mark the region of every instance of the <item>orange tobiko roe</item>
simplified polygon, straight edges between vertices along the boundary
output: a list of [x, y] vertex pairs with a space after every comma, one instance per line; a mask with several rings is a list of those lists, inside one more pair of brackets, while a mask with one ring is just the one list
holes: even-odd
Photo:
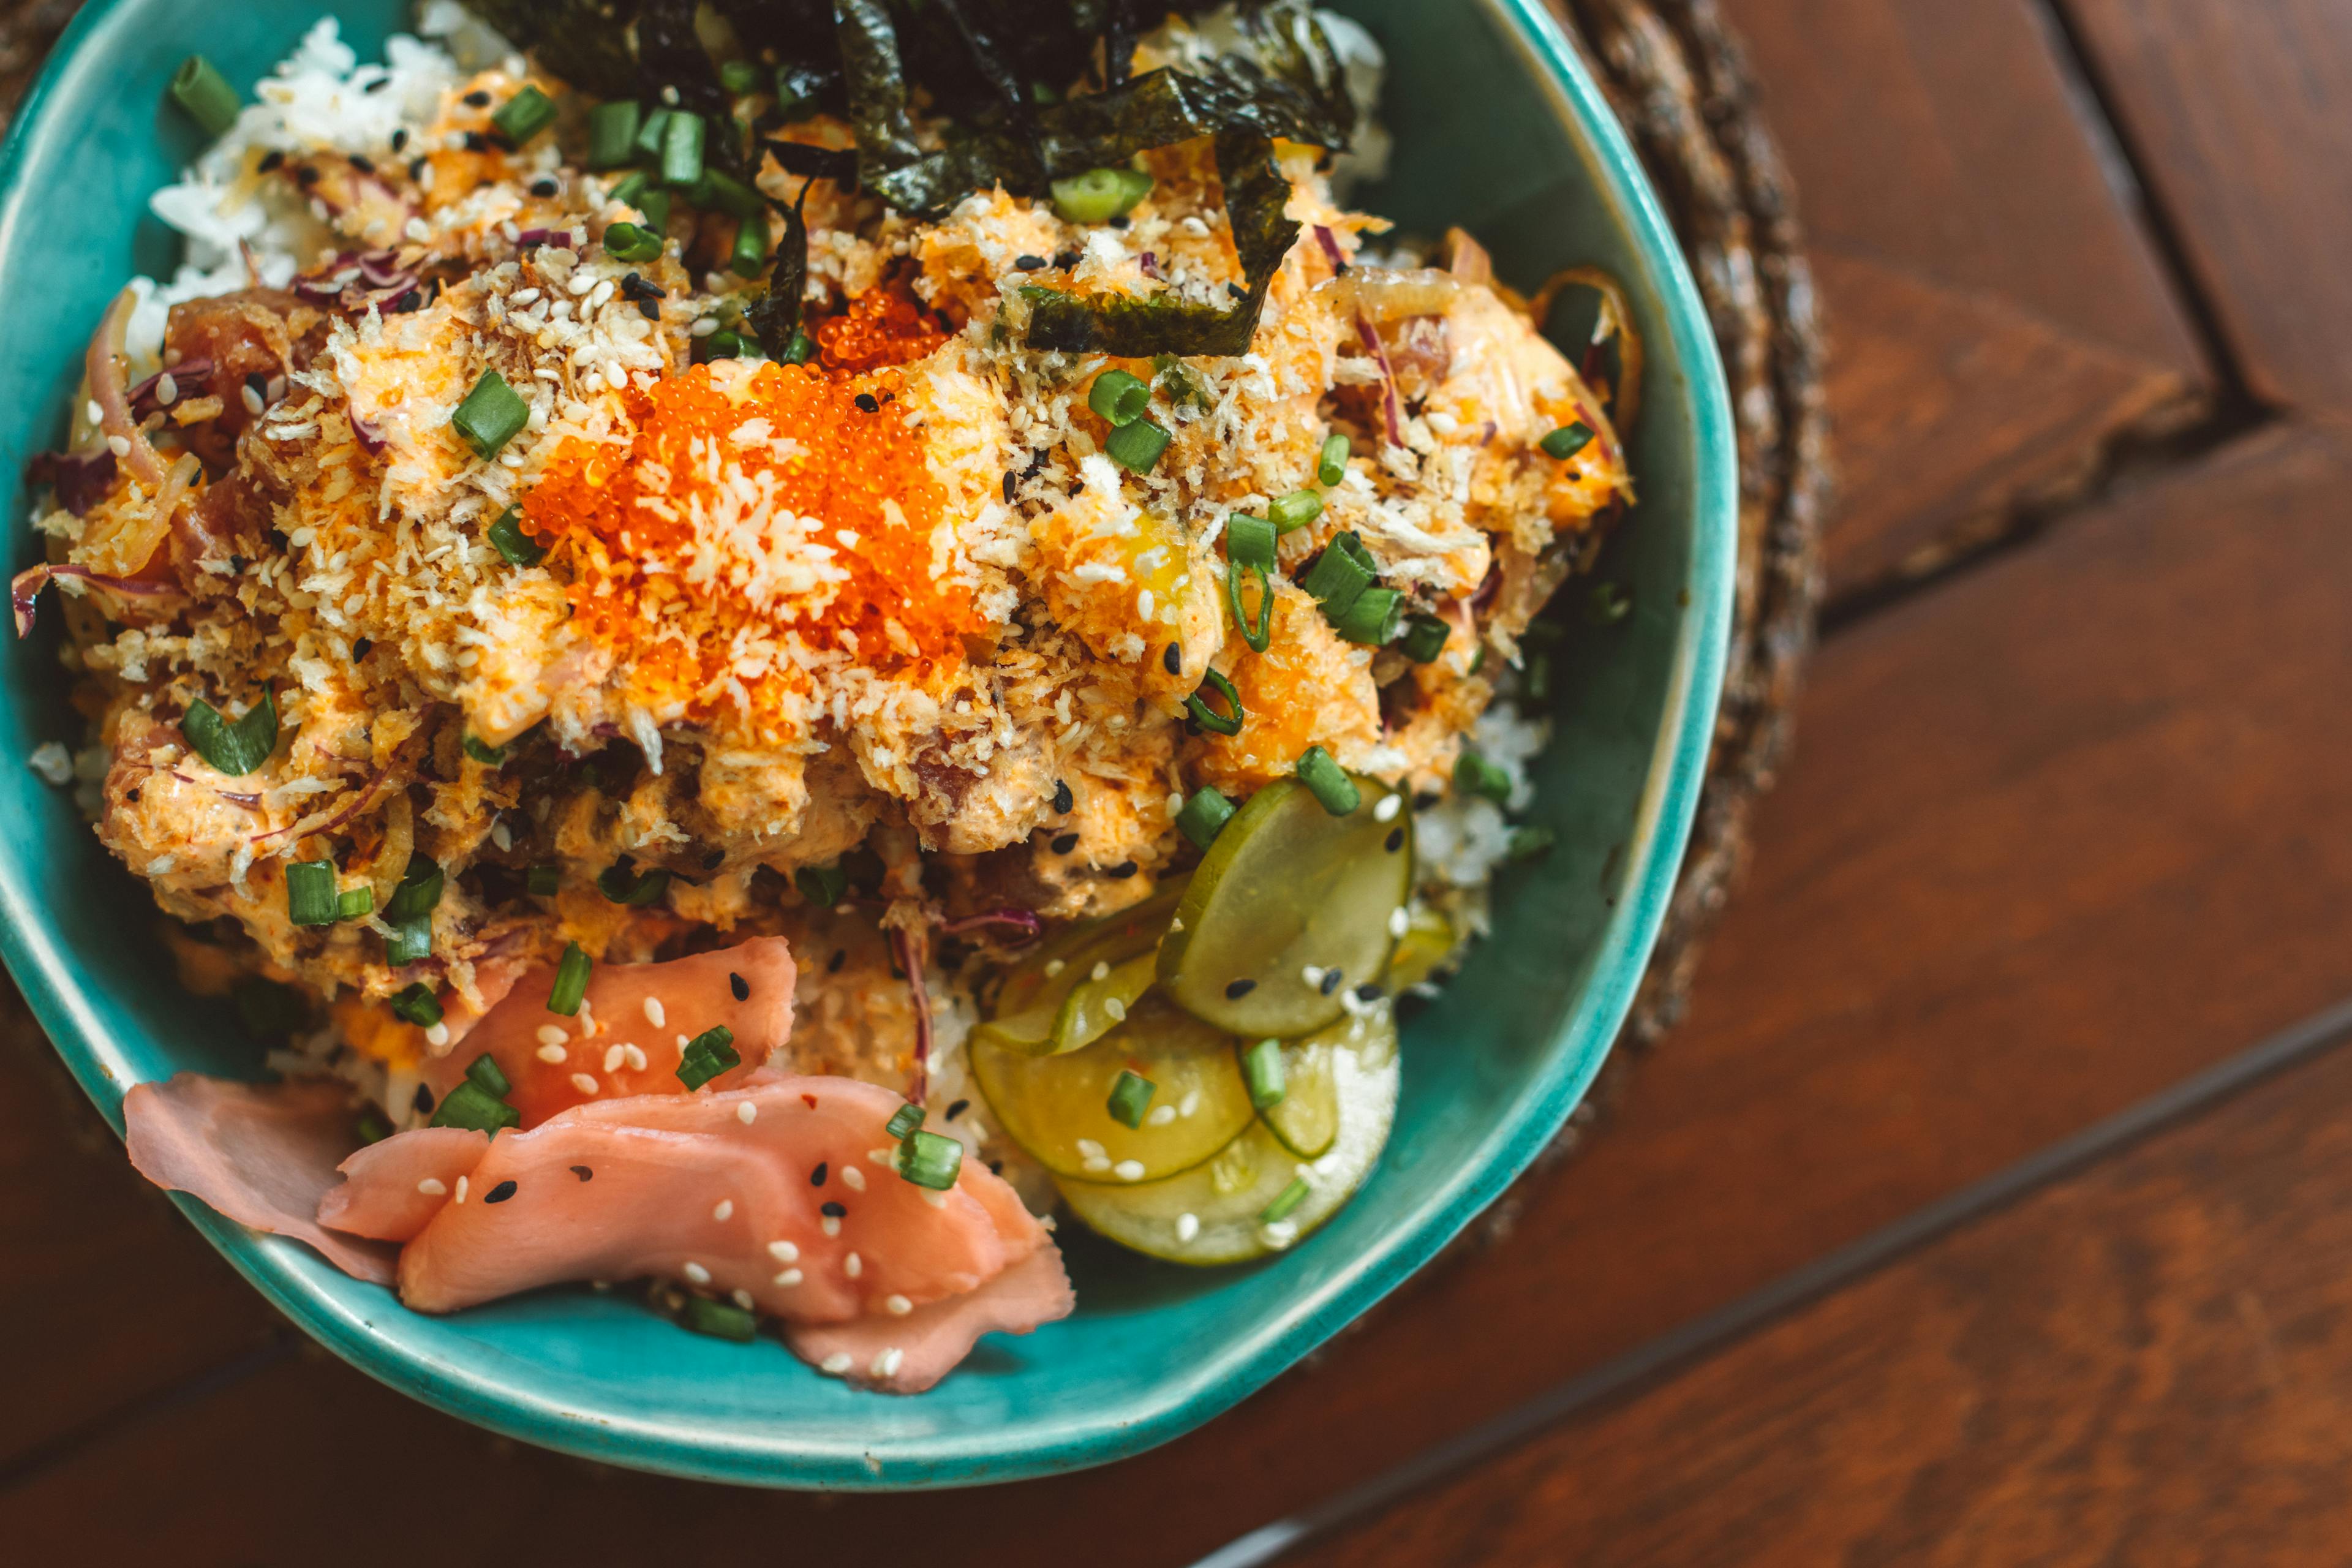
[[[703, 364], [627, 396], [635, 437], [626, 447], [573, 439], [563, 443], [522, 505], [525, 530], [551, 551], [549, 564], [567, 580], [576, 623], [620, 653], [641, 700], [674, 699], [697, 719], [741, 707], [740, 688], [757, 713], [782, 695], [771, 683], [804, 687], [788, 662], [747, 674], [739, 655], [745, 633], [795, 637], [811, 650], [845, 649], [866, 667], [897, 673], [961, 661], [966, 636], [982, 629], [968, 587], [934, 577], [931, 536], [942, 518], [946, 498], [929, 471], [922, 429], [909, 427], [900, 403], [906, 373], [894, 364], [854, 374], [767, 362], [729, 389]], [[776, 509], [821, 522], [817, 536], [849, 579], [812, 595], [758, 606], [723, 577], [695, 584], [680, 574], [693, 541], [691, 490], [709, 486], [714, 451], [752, 481], [772, 477]], [[866, 329], [858, 348], [868, 356], [887, 337], [900, 358], [919, 340], [900, 331]], [[753, 419], [765, 419], [769, 439], [738, 443], [733, 434]], [[926, 326], [932, 348], [944, 340]]]

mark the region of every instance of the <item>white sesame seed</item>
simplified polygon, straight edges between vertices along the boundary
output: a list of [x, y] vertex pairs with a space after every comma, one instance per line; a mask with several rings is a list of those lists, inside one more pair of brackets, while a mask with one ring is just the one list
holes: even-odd
[[1319, 987], [1325, 976], [1325, 970], [1319, 966], [1309, 963], [1301, 967], [1301, 976], [1306, 984], [1311, 987]]
[[431, 1196], [438, 1196], [445, 1195], [448, 1190], [446, 1184], [437, 1178], [425, 1177], [417, 1184], [417, 1190], [422, 1194]]
[[562, 1027], [551, 1025], [542, 1025], [538, 1028], [536, 1037], [542, 1045], [556, 1046], [560, 1047], [568, 1044], [570, 1037]]
[[1287, 1247], [1296, 1238], [1298, 1231], [1296, 1223], [1287, 1219], [1270, 1223], [1262, 1226], [1262, 1237], [1268, 1245], [1277, 1249]]
[[542, 1045], [537, 1048], [535, 1054], [540, 1060], [551, 1064], [561, 1064], [566, 1060], [568, 1054], [566, 1047], [562, 1045]]
[[1106, 1153], [1105, 1146], [1096, 1141], [1084, 1138], [1076, 1140], [1076, 1146], [1082, 1158], [1090, 1159], [1104, 1157]]
[[264, 411], [265, 405], [258, 390], [247, 383], [241, 390], [241, 402], [250, 416], [259, 416]]
[[1188, 1243], [1194, 1239], [1199, 1233], [1200, 1222], [1196, 1215], [1188, 1212], [1180, 1215], [1176, 1222], [1176, 1233], [1180, 1242]]
[[581, 1093], [586, 1095], [593, 1095], [599, 1092], [599, 1085], [597, 1079], [584, 1072], [572, 1074], [571, 1081], [573, 1087]]
[[856, 1279], [862, 1276], [863, 1268], [862, 1258], [858, 1253], [852, 1251], [845, 1256], [844, 1262], [844, 1271], [848, 1278]]
[[1407, 909], [1401, 905], [1391, 912], [1388, 921], [1388, 930], [1392, 938], [1402, 938], [1410, 928], [1410, 917]]
[[1082, 1158], [1082, 1168], [1085, 1173], [1091, 1174], [1099, 1174], [1110, 1170], [1111, 1163], [1106, 1155], [1094, 1155]]
[[698, 1285], [709, 1284], [711, 1277], [707, 1268], [695, 1261], [688, 1261], [683, 1266], [682, 1271], [689, 1281]]
[[712, 1212], [712, 1216], [715, 1221], [723, 1223], [730, 1218], [735, 1208], [731, 1199], [721, 1199], [715, 1206]]
[[737, 1289], [730, 1293], [730, 1297], [738, 1306], [747, 1310], [751, 1310], [756, 1302], [751, 1292], [742, 1289]]
[[1162, 1104], [1152, 1109], [1146, 1117], [1147, 1124], [1155, 1127], [1165, 1126], [1176, 1120], [1177, 1112], [1175, 1107], [1171, 1105]]
[[742, 1124], [751, 1125], [757, 1118], [757, 1107], [755, 1103], [748, 1100], [739, 1103], [737, 1109], [738, 1119]]
[[803, 1270], [797, 1268], [790, 1268], [775, 1275], [772, 1282], [777, 1287], [789, 1289], [799, 1285], [803, 1282], [804, 1276]]
[[663, 1005], [657, 997], [648, 995], [643, 1001], [643, 1010], [647, 1022], [656, 1027], [662, 1027], [666, 1022]]
[[115, 457], [119, 458], [127, 457], [131, 450], [129, 440], [122, 436], [109, 436], [106, 444]]
[[1123, 1022], [1127, 1016], [1127, 1008], [1125, 1003], [1116, 996], [1105, 998], [1104, 1010], [1114, 1021]]
[[1402, 796], [1399, 794], [1391, 794], [1382, 797], [1375, 805], [1373, 814], [1376, 821], [1384, 824], [1393, 820], [1399, 814], [1402, 805]]
[[1097, 961], [1090, 972], [1089, 978], [1093, 981], [1098, 982], [1108, 977], [1111, 967], [1107, 961]]
[[642, 1049], [634, 1044], [625, 1044], [622, 1047], [626, 1063], [632, 1070], [642, 1071], [647, 1068], [647, 1058]]
[[446, 1047], [450, 1042], [451, 1037], [446, 1023], [435, 1023], [425, 1031], [427, 1043], [437, 1049]]
[[516, 291], [509, 297], [509, 303], [519, 310], [537, 301], [541, 296], [541, 291], [536, 288], [527, 288]]
[[1049, 978], [1057, 976], [1066, 967], [1066, 961], [1057, 958], [1049, 961], [1045, 967], [1044, 973]]
[[871, 1375], [879, 1378], [887, 1378], [897, 1374], [903, 1359], [903, 1352], [898, 1346], [885, 1349], [871, 1363]]
[[455, 1190], [455, 1203], [462, 1205], [467, 1201], [469, 1181], [468, 1176], [461, 1175], [457, 1180]]
[[174, 376], [168, 370], [160, 375], [154, 390], [159, 405], [168, 406], [178, 399], [178, 384]]
[[820, 1222], [822, 1232], [829, 1237], [838, 1236], [841, 1226], [840, 1217], [833, 1215], [823, 1215]]
[[702, 317], [694, 321], [689, 328], [689, 335], [696, 338], [701, 338], [710, 336], [719, 329], [719, 323], [716, 317]]
[[893, 1294], [887, 1297], [885, 1302], [886, 1309], [892, 1314], [903, 1316], [908, 1314], [912, 1310], [912, 1303], [906, 1296], [899, 1294]]
[[854, 1358], [846, 1352], [837, 1352], [820, 1363], [820, 1370], [828, 1373], [838, 1375], [848, 1371], [854, 1363]]
[[790, 1264], [797, 1261], [800, 1254], [796, 1244], [789, 1240], [779, 1240], [769, 1243], [767, 1249], [774, 1259], [781, 1263]]
[[854, 1191], [865, 1191], [867, 1182], [862, 1170], [854, 1165], [844, 1163], [839, 1173], [843, 1184]]
[[100, 424], [104, 418], [103, 411], [95, 400], [86, 402], [85, 412], [86, 422], [93, 426]]
[[618, 1071], [626, 1060], [625, 1045], [615, 1044], [606, 1049], [603, 1061], [603, 1070], [608, 1074]]
[[1140, 1162], [1130, 1159], [1119, 1162], [1114, 1168], [1114, 1173], [1121, 1181], [1133, 1182], [1141, 1180], [1145, 1173], [1145, 1167]]
[[1188, 1091], [1180, 1102], [1178, 1113], [1181, 1117], [1189, 1118], [1196, 1112], [1199, 1107], [1201, 1099], [1200, 1091], [1196, 1089]]
[[1155, 605], [1154, 596], [1149, 588], [1139, 591], [1137, 606], [1139, 619], [1149, 621], [1154, 618], [1153, 613]]
[[584, 295], [596, 287], [598, 281], [593, 274], [583, 269], [574, 274], [566, 286], [567, 291], [573, 296]]

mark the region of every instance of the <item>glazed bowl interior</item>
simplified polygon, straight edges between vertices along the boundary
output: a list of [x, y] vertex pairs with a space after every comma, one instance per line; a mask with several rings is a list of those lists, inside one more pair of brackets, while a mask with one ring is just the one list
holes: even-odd
[[[1381, 1166], [1353, 1205], [1289, 1254], [1254, 1267], [1197, 1273], [1071, 1237], [1079, 1312], [1025, 1339], [992, 1339], [939, 1390], [910, 1400], [863, 1394], [807, 1370], [770, 1340], [748, 1348], [686, 1334], [624, 1297], [548, 1291], [442, 1319], [408, 1313], [386, 1291], [345, 1279], [299, 1246], [252, 1234], [182, 1198], [187, 1215], [272, 1302], [356, 1366], [461, 1416], [532, 1441], [637, 1468], [769, 1485], [895, 1489], [1019, 1478], [1112, 1459], [1167, 1439], [1235, 1403], [1334, 1332], [1423, 1262], [1521, 1171], [1586, 1090], [1622, 1019], [1660, 923], [1696, 802], [1720, 681], [1736, 546], [1732, 440], [1714, 347], [1676, 247], [1621, 134], [1536, 0], [1342, 0], [1390, 50], [1385, 115], [1398, 147], [1389, 177], [1357, 198], [1416, 236], [1463, 224], [1491, 247], [1504, 279], [1527, 289], [1560, 266], [1595, 262], [1626, 281], [1649, 352], [1644, 410], [1631, 446], [1642, 500], [1603, 563], [1633, 592], [1633, 613], [1606, 628], [1570, 616], [1535, 817], [1559, 835], [1549, 858], [1504, 874], [1495, 931], [1444, 995], [1409, 1020], [1401, 1120]], [[83, 343], [110, 295], [133, 272], [168, 273], [177, 247], [145, 202], [197, 149], [162, 89], [181, 58], [201, 50], [242, 88], [267, 73], [322, 13], [316, 1], [94, 0], [79, 17], [11, 132], [0, 177], [0, 375], [14, 393], [0, 417], [0, 472], [61, 440]], [[185, 1069], [259, 1078], [259, 1057], [223, 1005], [193, 1001], [173, 984], [146, 892], [102, 851], [63, 792], [19, 764], [0, 767], [0, 951], [71, 1068], [119, 1131], [126, 1087]], [[50, 616], [39, 633], [0, 652], [0, 755], [21, 760], [45, 740], [78, 743]], [[348, 0], [331, 8], [364, 59], [410, 16], [400, 0]], [[38, 560], [19, 493], [6, 521], [12, 569]]]

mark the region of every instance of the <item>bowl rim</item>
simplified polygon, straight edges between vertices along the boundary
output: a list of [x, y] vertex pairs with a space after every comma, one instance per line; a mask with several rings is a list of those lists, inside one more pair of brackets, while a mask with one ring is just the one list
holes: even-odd
[[[498, 1433], [596, 1460], [685, 1478], [764, 1486], [888, 1491], [1028, 1479], [1115, 1461], [1171, 1440], [1239, 1403], [1360, 1315], [1426, 1263], [1527, 1168], [1590, 1088], [1630, 1009], [1664, 919], [1698, 805], [1727, 657], [1737, 555], [1737, 458], [1727, 385], [1708, 318], [1669, 221], [1622, 127], [1543, 0], [1483, 0], [1587, 152], [1596, 184], [1651, 276], [1685, 380], [1693, 428], [1688, 613], [1680, 618], [1660, 730], [1628, 844], [1633, 864], [1595, 950], [1591, 978], [1552, 1035], [1556, 1060], [1496, 1124], [1415, 1221], [1378, 1249], [1344, 1263], [1285, 1313], [1155, 1387], [1148, 1401], [1064, 1417], [1048, 1439], [1007, 1455], [987, 1432], [938, 1432], [871, 1449], [848, 1442], [795, 1440], [788, 1427], [746, 1438], [697, 1431], [690, 1421], [583, 1409], [535, 1391], [533, 1368], [502, 1376], [378, 1331], [369, 1312], [344, 1305], [322, 1287], [341, 1275], [299, 1243], [247, 1230], [184, 1194], [170, 1194], [184, 1215], [268, 1300], [344, 1361], [398, 1391]], [[0, 858], [0, 956], [73, 1075], [121, 1137], [123, 1096], [134, 1079], [14, 859]], [[47, 107], [69, 79], [103, 68], [91, 49], [128, 10], [152, 0], [90, 0], [63, 32], [0, 143], [0, 240], [28, 220], [26, 145], [47, 127]]]

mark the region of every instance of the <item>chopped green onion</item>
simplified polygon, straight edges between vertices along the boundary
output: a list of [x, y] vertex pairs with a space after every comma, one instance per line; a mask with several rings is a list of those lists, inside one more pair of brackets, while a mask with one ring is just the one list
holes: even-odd
[[462, 738], [461, 748], [467, 758], [486, 766], [496, 767], [503, 765], [507, 756], [507, 748], [489, 745], [468, 732]]
[[658, 160], [662, 150], [667, 124], [674, 110], [656, 108], [644, 116], [632, 150], [638, 157], [649, 161]]
[[391, 931], [385, 942], [385, 963], [393, 968], [425, 960], [431, 954], [432, 921], [429, 913], [398, 921], [386, 921]]
[[491, 1095], [503, 1099], [511, 1092], [512, 1084], [493, 1056], [485, 1051], [467, 1066], [464, 1076], [467, 1079], [478, 1084]]
[[1293, 1179], [1263, 1212], [1261, 1217], [1265, 1223], [1271, 1224], [1283, 1220], [1298, 1208], [1309, 1194], [1311, 1189], [1303, 1175]]
[[524, 533], [520, 526], [521, 511], [519, 506], [509, 505], [486, 531], [486, 539], [509, 564], [526, 568], [537, 565], [544, 557], [545, 550]]
[[441, 1022], [445, 1014], [432, 988], [420, 982], [412, 984], [394, 994], [387, 1005], [396, 1016], [420, 1027], [429, 1027]]
[[1236, 514], [1229, 520], [1225, 538], [1226, 551], [1229, 560], [1246, 565], [1272, 569], [1276, 563], [1278, 530], [1271, 521], [1248, 514]]
[[1552, 829], [1539, 826], [1527, 826], [1513, 829], [1507, 840], [1507, 856], [1512, 862], [1520, 862], [1535, 858], [1548, 853], [1556, 844], [1557, 835]]
[[235, 123], [241, 110], [239, 96], [215, 67], [202, 55], [191, 55], [177, 68], [169, 84], [169, 95], [208, 136], [216, 138], [226, 133]]
[[625, 221], [610, 224], [604, 232], [603, 243], [607, 253], [614, 259], [628, 263], [641, 263], [655, 259], [662, 254], [663, 241], [659, 235], [648, 228]]
[[647, 907], [659, 900], [667, 889], [672, 876], [667, 870], [657, 868], [637, 870], [625, 859], [608, 868], [598, 875], [596, 884], [601, 893], [610, 901], [630, 907]]
[[494, 1136], [499, 1130], [519, 1126], [521, 1119], [518, 1110], [471, 1081], [461, 1080], [444, 1096], [429, 1125], [485, 1131]]
[[1591, 624], [1597, 626], [1613, 625], [1624, 619], [1633, 607], [1632, 595], [1620, 584], [1611, 581], [1595, 584], [1588, 598], [1586, 617]]
[[921, 1127], [925, 1119], [924, 1111], [920, 1108], [910, 1103], [903, 1105], [892, 1115], [885, 1128], [886, 1134], [894, 1142], [902, 1140]]
[[1573, 457], [1594, 440], [1594, 432], [1580, 420], [1552, 431], [1539, 440], [1538, 447], [1548, 456], [1562, 461]]
[[706, 363], [741, 357], [745, 347], [743, 341], [733, 331], [722, 329], [693, 341], [693, 355], [696, 360]]
[[625, 165], [633, 161], [643, 116], [640, 105], [634, 100], [620, 100], [600, 103], [588, 112], [588, 168], [602, 172]]
[[1327, 438], [1320, 450], [1318, 467], [1318, 480], [1327, 488], [1339, 486], [1346, 479], [1351, 449], [1350, 438], [1343, 434], [1334, 434]]
[[330, 926], [341, 919], [336, 868], [331, 859], [290, 863], [286, 867], [285, 877], [289, 921], [297, 926]]
[[759, 63], [749, 59], [737, 58], [726, 61], [719, 66], [718, 74], [722, 86], [728, 92], [739, 96], [748, 95], [761, 89], [771, 79]]
[[948, 1191], [956, 1185], [964, 1152], [962, 1143], [954, 1138], [924, 1131], [911, 1132], [900, 1144], [897, 1161], [898, 1173], [908, 1182], [931, 1190]]
[[805, 364], [814, 354], [817, 349], [814, 340], [804, 331], [796, 331], [782, 357], [782, 363], [793, 364]]
[[559, 961], [546, 1004], [549, 1012], [562, 1016], [576, 1016], [583, 1001], [592, 969], [592, 962], [575, 941], [568, 944]]
[[663, 128], [658, 164], [663, 183], [673, 188], [694, 184], [703, 171], [706, 126], [701, 115], [686, 110], [672, 110]]
[[373, 887], [363, 885], [358, 888], [342, 890], [338, 897], [338, 919], [344, 920], [362, 918], [373, 912], [374, 902]]
[[[1236, 689], [1228, 678], [1213, 668], [1205, 671], [1202, 685], [1186, 700], [1186, 706], [1196, 721], [1203, 728], [1220, 735], [1232, 736], [1239, 733], [1246, 717], [1246, 711]], [[1208, 704], [1202, 694], [1213, 688], [1230, 709], [1229, 714], [1219, 714]]]
[[[612, 188], [610, 199], [638, 210], [644, 216], [644, 224], [629, 226], [648, 234], [658, 245], [667, 227], [670, 210], [670, 195], [661, 188], [643, 171], [634, 171]], [[613, 246], [608, 228], [607, 250]], [[635, 257], [625, 259], [650, 259], [650, 257]]]
[[1113, 430], [1106, 441], [1105, 449], [1114, 460], [1130, 471], [1139, 474], [1150, 473], [1171, 441], [1171, 433], [1150, 417], [1143, 417]]
[[1286, 533], [1312, 522], [1320, 516], [1324, 509], [1323, 497], [1314, 490], [1301, 489], [1276, 499], [1269, 507], [1269, 517], [1277, 532]]
[[1087, 398], [1092, 410], [1114, 426], [1125, 426], [1146, 416], [1150, 408], [1152, 392], [1149, 384], [1123, 369], [1112, 368], [1097, 376]]
[[496, 371], [486, 371], [451, 416], [451, 425], [483, 460], [494, 458], [506, 443], [523, 429], [529, 419], [530, 408]]
[[734, 1049], [732, 1031], [720, 1025], [694, 1037], [682, 1049], [680, 1064], [676, 1070], [676, 1076], [691, 1092], [740, 1064], [742, 1057]]
[[1363, 589], [1343, 613], [1327, 616], [1336, 631], [1346, 640], [1371, 647], [1384, 646], [1395, 637], [1402, 614], [1402, 596], [1397, 590], [1378, 586]]
[[1455, 788], [1465, 794], [1482, 796], [1499, 804], [1507, 804], [1513, 792], [1512, 779], [1507, 770], [1466, 749], [1457, 759], [1453, 774]]
[[1482, 642], [1476, 649], [1468, 671], [1469, 675], [1475, 676], [1482, 670], [1487, 660], [1488, 647]]
[[1187, 801], [1177, 816], [1176, 825], [1197, 847], [1206, 850], [1237, 811], [1231, 800], [1213, 786], [1203, 786]]
[[229, 722], [208, 702], [199, 698], [190, 705], [180, 724], [184, 737], [205, 761], [221, 773], [243, 777], [257, 770], [276, 749], [279, 720], [274, 703], [274, 694], [266, 689], [262, 700], [237, 721]]
[[723, 170], [714, 168], [705, 171], [710, 197], [721, 210], [740, 218], [766, 215], [768, 209], [764, 199], [756, 189]]
[[515, 146], [520, 148], [553, 122], [558, 112], [554, 101], [535, 85], [526, 85], [491, 115], [492, 124]]
[[1408, 617], [1400, 646], [1402, 652], [1415, 663], [1425, 664], [1434, 662], [1442, 654], [1451, 636], [1451, 624], [1435, 616], [1419, 614]]
[[542, 897], [554, 895], [561, 889], [561, 869], [552, 863], [534, 863], [527, 868], [525, 876], [526, 889], [529, 894]]
[[768, 220], [765, 213], [752, 213], [740, 217], [729, 262], [730, 268], [739, 276], [747, 279], [756, 278], [767, 268], [770, 253]]
[[1104, 223], [1128, 213], [1153, 190], [1153, 178], [1130, 169], [1097, 168], [1050, 184], [1055, 211], [1066, 222], [1082, 226]]
[[[1272, 618], [1276, 596], [1272, 575], [1266, 568], [1233, 558], [1228, 563], [1225, 586], [1228, 605], [1247, 645], [1255, 651], [1264, 653], [1270, 645]], [[1260, 592], [1258, 613], [1254, 621], [1243, 605], [1241, 588], [1244, 573], [1255, 575]]]
[[734, 1304], [697, 1295], [688, 1297], [679, 1321], [681, 1326], [693, 1332], [738, 1342], [752, 1342], [756, 1337], [756, 1321], [753, 1312]]
[[385, 920], [397, 921], [429, 913], [438, 903], [443, 893], [445, 879], [442, 868], [428, 856], [418, 853], [412, 855], [405, 867], [401, 881], [384, 906]]
[[1249, 1047], [1243, 1053], [1242, 1066], [1252, 1105], [1261, 1112], [1281, 1103], [1286, 1096], [1286, 1074], [1278, 1039], [1266, 1038]]
[[1123, 1069], [1107, 1100], [1107, 1110], [1113, 1119], [1132, 1129], [1139, 1130], [1157, 1087], [1153, 1081], [1129, 1070]]
[[1372, 584], [1377, 574], [1376, 566], [1356, 533], [1345, 531], [1335, 537], [1299, 585], [1320, 603], [1328, 617], [1342, 616], [1360, 594]]
[[804, 899], [816, 907], [830, 908], [838, 903], [847, 889], [848, 875], [839, 863], [828, 866], [805, 866], [796, 868], [793, 874], [794, 884]]
[[1296, 773], [1329, 815], [1342, 816], [1352, 814], [1360, 805], [1361, 795], [1358, 785], [1321, 745], [1309, 747], [1296, 764]]

